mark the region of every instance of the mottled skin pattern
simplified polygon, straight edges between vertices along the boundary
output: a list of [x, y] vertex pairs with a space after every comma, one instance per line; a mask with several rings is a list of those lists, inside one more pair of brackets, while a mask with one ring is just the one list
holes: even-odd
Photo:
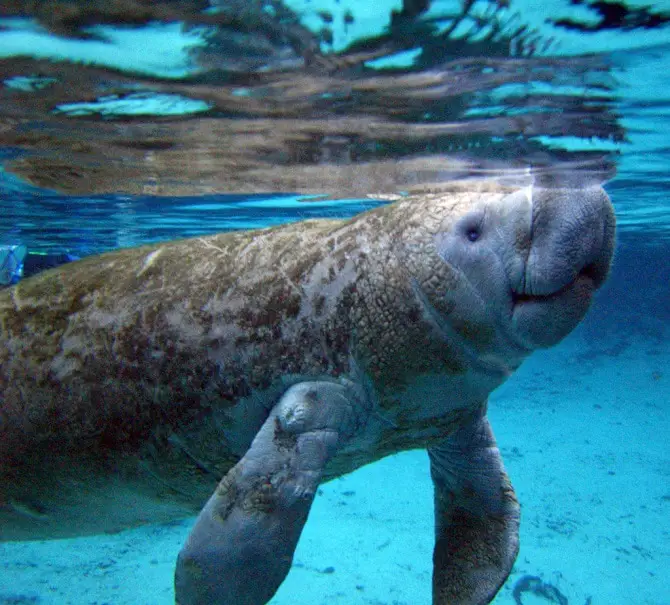
[[[556, 343], [576, 325], [588, 308], [591, 292], [604, 281], [612, 254], [614, 224], [609, 203], [600, 189], [585, 196], [585, 212], [570, 210], [570, 231], [552, 224], [566, 219], [547, 202], [550, 196], [493, 189], [450, 193], [403, 200], [347, 221], [309, 221], [271, 229], [218, 235], [112, 252], [49, 271], [0, 292], [0, 539], [34, 539], [113, 531], [147, 522], [164, 521], [197, 512], [223, 476], [242, 458], [257, 432], [277, 414], [274, 446], [279, 454], [292, 451], [305, 428], [293, 429], [275, 406], [291, 386], [310, 381], [325, 386], [322, 408], [330, 411], [341, 387], [349, 404], [335, 424], [329, 411], [318, 430], [339, 431], [341, 438], [330, 446], [315, 481], [335, 477], [389, 454], [411, 448], [430, 448], [436, 493], [437, 541], [445, 541], [459, 511], [451, 506], [471, 489], [485, 494], [489, 475], [504, 499], [485, 495], [487, 511], [511, 529], [493, 530], [494, 538], [468, 538], [476, 547], [477, 541], [503, 553], [484, 596], [476, 596], [471, 575], [453, 571], [473, 565], [451, 555], [463, 534], [436, 550], [435, 603], [487, 603], [516, 555], [517, 506], [484, 416], [487, 396], [536, 348]], [[460, 458], [487, 477], [486, 485], [465, 488], [459, 484]], [[248, 597], [182, 597], [183, 602], [262, 603], [272, 594]], [[484, 230], [477, 257], [469, 253], [469, 222]], [[556, 262], [534, 249], [534, 240], [559, 247]], [[215, 494], [229, 497], [239, 473], [239, 464]], [[559, 204], [580, 205], [580, 191], [559, 192]], [[507, 276], [482, 274], [498, 257]], [[224, 521], [239, 502], [233, 498], [224, 505]], [[276, 431], [298, 432], [282, 444]], [[298, 535], [307, 512], [296, 517]], [[554, 269], [555, 262], [571, 264], [569, 270]], [[473, 536], [492, 532], [487, 525]]]

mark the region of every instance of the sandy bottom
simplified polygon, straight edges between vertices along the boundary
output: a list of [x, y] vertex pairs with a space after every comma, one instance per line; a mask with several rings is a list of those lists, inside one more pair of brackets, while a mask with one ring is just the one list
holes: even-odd
[[[496, 605], [566, 605], [669, 605], [670, 599], [670, 344], [659, 337], [662, 326], [626, 336], [595, 335], [582, 327], [558, 348], [535, 355], [492, 397], [489, 414], [522, 507], [521, 553], [510, 578], [495, 601]], [[322, 486], [296, 554], [294, 567], [272, 603], [276, 605], [360, 604], [373, 605], [430, 605], [432, 551], [432, 495], [427, 456], [422, 450], [395, 456]], [[172, 576], [175, 557], [190, 527], [191, 520], [164, 526], [152, 526], [111, 536], [40, 543], [8, 543], [0, 545], [0, 605], [27, 603], [93, 605], [168, 605], [173, 603]], [[527, 575], [539, 577], [545, 584], [543, 591], [522, 590]]]

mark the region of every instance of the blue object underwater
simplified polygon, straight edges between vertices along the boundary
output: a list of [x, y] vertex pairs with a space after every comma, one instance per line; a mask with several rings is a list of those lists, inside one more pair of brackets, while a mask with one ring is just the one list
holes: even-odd
[[0, 246], [0, 287], [15, 284], [23, 275], [23, 265], [27, 251], [26, 246], [19, 244]]
[[70, 254], [66, 252], [60, 253], [30, 253], [25, 246], [20, 245], [0, 246], [0, 287], [16, 284], [23, 277], [28, 277], [50, 268], [56, 267], [78, 259], [79, 257]]

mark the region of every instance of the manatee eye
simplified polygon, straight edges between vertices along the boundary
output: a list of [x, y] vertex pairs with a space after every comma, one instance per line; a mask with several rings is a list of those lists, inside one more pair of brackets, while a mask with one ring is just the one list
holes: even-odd
[[472, 226], [467, 228], [465, 233], [467, 238], [471, 242], [475, 242], [480, 238], [481, 234], [480, 227]]

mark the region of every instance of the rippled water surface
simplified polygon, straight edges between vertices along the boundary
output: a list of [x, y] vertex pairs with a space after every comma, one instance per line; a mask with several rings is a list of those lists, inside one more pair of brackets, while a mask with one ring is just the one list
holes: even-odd
[[[357, 212], [363, 207], [336, 200], [372, 199], [439, 188], [453, 178], [496, 176], [523, 183], [550, 178], [563, 181], [613, 179], [611, 190], [636, 192], [617, 201], [622, 227], [666, 237], [670, 213], [658, 191], [666, 191], [670, 149], [667, 132], [670, 121], [670, 3], [607, 3], [584, 0], [491, 2], [405, 1], [246, 1], [81, 2], [55, 1], [0, 2], [0, 129], [2, 242], [21, 240], [33, 248], [80, 247], [83, 252], [155, 239], [309, 216]], [[287, 193], [297, 202], [258, 205], [221, 195]]]

